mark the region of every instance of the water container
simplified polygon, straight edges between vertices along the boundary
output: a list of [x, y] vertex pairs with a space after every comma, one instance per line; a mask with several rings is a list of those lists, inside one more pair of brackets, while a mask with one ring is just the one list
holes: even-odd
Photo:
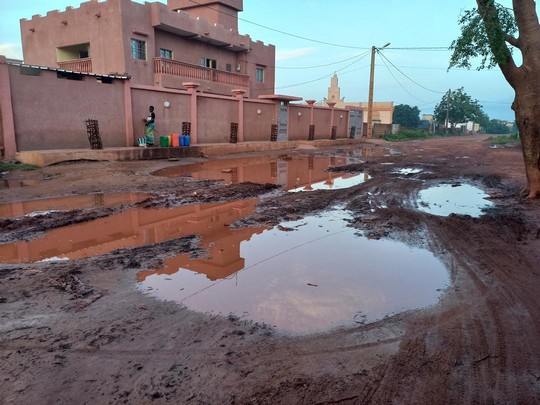
[[179, 147], [180, 145], [179, 134], [175, 134], [177, 133], [173, 134], [172, 135], [172, 141], [171, 146], [174, 147]]
[[163, 147], [168, 147], [169, 145], [169, 140], [168, 136], [160, 136], [160, 146]]
[[190, 146], [190, 137], [191, 136], [187, 135], [185, 137], [185, 146]]

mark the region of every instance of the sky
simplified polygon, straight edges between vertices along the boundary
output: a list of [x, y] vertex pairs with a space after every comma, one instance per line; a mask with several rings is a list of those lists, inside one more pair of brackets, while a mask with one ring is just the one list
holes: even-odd
[[[333, 73], [338, 75], [342, 98], [350, 102], [368, 101], [371, 46], [382, 48], [385, 44], [391, 43], [376, 56], [374, 95], [374, 101], [386, 101], [418, 107], [422, 114], [431, 114], [445, 92], [463, 87], [465, 92], [480, 103], [490, 118], [514, 121], [514, 114], [510, 107], [515, 94], [498, 69], [486, 70], [447, 69], [451, 53], [447, 48], [460, 34], [458, 19], [462, 11], [475, 7], [475, 0], [418, 0], [414, 1], [396, 0], [294, 0], [244, 0], [244, 10], [239, 16], [239, 30], [241, 34], [249, 34], [252, 39], [276, 46], [276, 93], [321, 101], [327, 95]], [[0, 54], [10, 58], [22, 59], [19, 20], [36, 14], [45, 15], [48, 11], [56, 9], [63, 11], [68, 6], [79, 7], [81, 0], [0, 0]], [[511, 0], [499, 0], [501, 4], [511, 7]], [[435, 49], [413, 49], [409, 48], [439, 48]]]

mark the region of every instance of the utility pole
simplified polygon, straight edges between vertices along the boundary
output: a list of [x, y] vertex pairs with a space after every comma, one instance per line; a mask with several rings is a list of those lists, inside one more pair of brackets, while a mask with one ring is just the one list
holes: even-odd
[[450, 88], [448, 92], [447, 103], [446, 117], [445, 124], [445, 133], [449, 132], [448, 131], [449, 120], [449, 116], [451, 101], [451, 90]]
[[387, 43], [381, 48], [377, 48], [374, 46], [372, 46], [371, 57], [370, 79], [369, 88], [368, 107], [367, 128], [367, 138], [372, 138], [373, 134], [372, 135], [373, 117], [373, 100], [374, 84], [375, 62], [375, 53], [387, 47], [391, 44]]

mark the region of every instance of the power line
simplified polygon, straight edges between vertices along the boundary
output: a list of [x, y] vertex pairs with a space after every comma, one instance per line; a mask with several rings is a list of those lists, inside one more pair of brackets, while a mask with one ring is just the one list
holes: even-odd
[[[384, 59], [382, 59], [383, 63], [401, 88], [408, 94], [415, 99], [421, 102], [426, 103], [426, 101], [420, 99], [415, 96], [405, 88], [402, 84], [393, 73], [389, 67]], [[378, 54], [382, 56], [380, 52]]]
[[430, 89], [420, 84], [414, 80], [404, 73], [396, 66], [383, 54], [379, 52], [380, 55], [382, 59], [387, 61], [400, 73], [409, 80], [418, 86], [428, 91], [438, 94], [443, 94], [446, 92], [442, 92]]
[[[274, 28], [252, 21], [230, 14], [222, 10], [212, 7], [207, 4], [202, 4], [195, 0], [189, 0], [194, 3], [230, 17], [235, 17], [239, 21], [245, 22], [268, 30], [292, 37], [310, 42], [331, 46], [349, 49], [371, 50], [371, 47], [363, 47], [340, 44], [329, 42], [307, 37], [295, 34]], [[400, 50], [429, 51], [449, 51], [449, 47], [395, 47], [390, 49]]]

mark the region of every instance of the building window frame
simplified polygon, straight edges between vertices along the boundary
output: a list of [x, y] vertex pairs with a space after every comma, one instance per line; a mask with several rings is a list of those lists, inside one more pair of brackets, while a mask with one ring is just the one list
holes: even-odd
[[173, 51], [168, 49], [162, 48], [160, 48], [160, 57], [164, 59], [173, 60]]
[[131, 52], [133, 59], [146, 61], [147, 59], [147, 47], [146, 42], [147, 41], [134, 38], [131, 38]]
[[201, 57], [200, 60], [200, 65], [203, 67], [214, 69], [217, 69], [217, 61], [218, 60], [204, 57]]
[[256, 68], [255, 77], [255, 81], [258, 83], [264, 83], [265, 77], [265, 68], [262, 66], [257, 66]]

